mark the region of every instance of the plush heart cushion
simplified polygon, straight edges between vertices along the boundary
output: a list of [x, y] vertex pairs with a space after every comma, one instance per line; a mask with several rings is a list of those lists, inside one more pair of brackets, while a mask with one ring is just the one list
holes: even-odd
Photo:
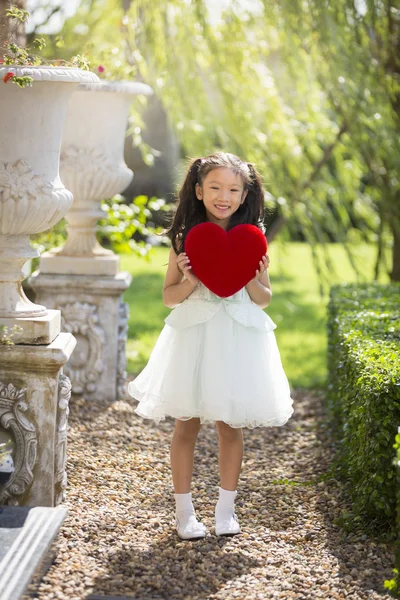
[[208, 221], [195, 226], [188, 233], [185, 243], [185, 251], [189, 257], [193, 272], [207, 288], [220, 297], [229, 297], [241, 289], [254, 277], [260, 261], [267, 251], [267, 241], [263, 233], [256, 226], [247, 224], [238, 225], [226, 232], [219, 226]]

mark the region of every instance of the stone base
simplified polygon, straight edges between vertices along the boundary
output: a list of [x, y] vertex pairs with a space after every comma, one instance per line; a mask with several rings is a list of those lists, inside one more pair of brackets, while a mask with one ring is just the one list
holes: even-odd
[[125, 351], [127, 331], [128, 307], [121, 299], [122, 294], [130, 286], [131, 278], [130, 273], [120, 273], [115, 276], [51, 274], [35, 272], [28, 281], [36, 295], [36, 300], [44, 303], [47, 307], [61, 310], [63, 330], [71, 332], [77, 338], [77, 348], [64, 372], [71, 380], [72, 392], [83, 396], [88, 400], [113, 401], [122, 395], [126, 376], [125, 369]]
[[49, 310], [47, 315], [40, 317], [14, 318], [0, 318], [0, 327], [7, 326], [10, 333], [14, 325], [22, 328], [22, 332], [14, 335], [12, 339], [14, 343], [20, 344], [47, 345], [54, 341], [61, 331], [61, 315], [59, 310]]
[[54, 541], [61, 526], [67, 514], [67, 509], [62, 507], [55, 508], [4, 507], [0, 514], [0, 599], [5, 600], [18, 600], [24, 595], [31, 597], [54, 558]]
[[114, 254], [91, 257], [68, 256], [53, 254], [49, 252], [41, 254], [40, 265], [40, 272], [43, 274], [54, 274], [87, 275], [92, 276], [96, 275], [107, 276], [116, 276], [119, 271], [120, 260], [119, 256]]
[[62, 501], [66, 484], [65, 463], [68, 405], [70, 394], [69, 379], [60, 372], [70, 357], [76, 344], [75, 338], [69, 333], [62, 333], [48, 346], [18, 345], [6, 346], [0, 344], [0, 430], [8, 435], [13, 446], [13, 458], [15, 469], [10, 479], [0, 487], [0, 504], [32, 506], [55, 506]]

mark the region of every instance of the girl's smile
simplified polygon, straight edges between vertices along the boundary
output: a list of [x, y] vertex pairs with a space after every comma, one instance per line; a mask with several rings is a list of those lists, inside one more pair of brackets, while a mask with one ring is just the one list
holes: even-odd
[[241, 175], [230, 168], [222, 167], [211, 170], [204, 179], [202, 186], [196, 184], [196, 193], [197, 199], [203, 202], [205, 207], [208, 220], [219, 225], [224, 228], [228, 225], [229, 219], [238, 209], [245, 199], [248, 191], [244, 189], [244, 183]]

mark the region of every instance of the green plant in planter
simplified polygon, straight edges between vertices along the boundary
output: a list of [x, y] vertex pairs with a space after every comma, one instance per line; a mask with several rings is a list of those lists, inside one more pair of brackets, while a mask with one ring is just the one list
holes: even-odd
[[[6, 11], [6, 15], [15, 25], [11, 28], [10, 37], [12, 39], [6, 41], [4, 45], [5, 51], [2, 61], [3, 65], [20, 67], [23, 66], [39, 66], [43, 65], [52, 66], [62, 66], [79, 68], [85, 70], [89, 70], [89, 62], [86, 57], [79, 55], [72, 57], [71, 61], [57, 60], [45, 60], [34, 52], [42, 50], [46, 45], [45, 38], [38, 38], [34, 39], [32, 44], [33, 48], [18, 46], [16, 42], [16, 32], [21, 23], [27, 23], [30, 16], [30, 12], [13, 5]], [[21, 87], [31, 86], [33, 82], [33, 78], [28, 75], [18, 75], [12, 71], [8, 71], [3, 78], [4, 83], [12, 82]]]

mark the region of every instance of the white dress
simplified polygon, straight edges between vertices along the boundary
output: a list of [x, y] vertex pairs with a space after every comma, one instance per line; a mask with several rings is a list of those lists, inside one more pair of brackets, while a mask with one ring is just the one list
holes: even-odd
[[140, 402], [134, 411], [141, 416], [159, 422], [169, 416], [184, 420], [197, 417], [204, 423], [221, 420], [233, 427], [281, 426], [285, 424], [293, 413], [293, 402], [290, 396], [290, 387], [282, 365], [274, 331], [276, 325], [268, 315], [252, 301], [245, 287], [228, 298], [221, 298], [199, 283], [190, 296], [172, 310], [165, 320], [165, 325], [157, 340], [146, 367], [128, 386], [129, 394]]

